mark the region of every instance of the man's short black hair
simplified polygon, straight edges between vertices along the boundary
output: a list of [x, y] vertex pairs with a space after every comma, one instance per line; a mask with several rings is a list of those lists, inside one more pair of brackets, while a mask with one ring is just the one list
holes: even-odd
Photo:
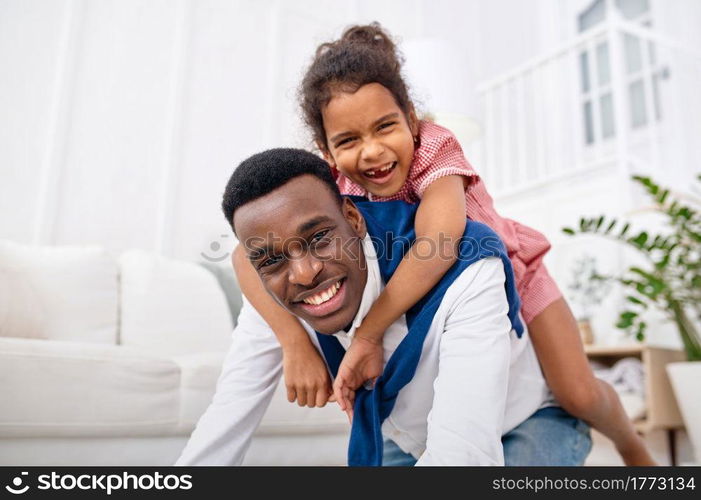
[[223, 213], [233, 230], [233, 214], [241, 206], [265, 195], [280, 187], [293, 179], [302, 175], [313, 175], [326, 184], [332, 194], [340, 205], [342, 201], [342, 196], [332, 174], [329, 166], [322, 158], [305, 150], [290, 148], [277, 148], [255, 154], [242, 162], [235, 170], [228, 181], [223, 197], [222, 206]]

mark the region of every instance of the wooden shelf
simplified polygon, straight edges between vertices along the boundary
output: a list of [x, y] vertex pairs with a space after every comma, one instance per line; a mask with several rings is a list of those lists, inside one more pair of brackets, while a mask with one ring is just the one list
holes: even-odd
[[585, 351], [589, 359], [611, 365], [618, 360], [625, 357], [636, 357], [642, 361], [645, 375], [645, 398], [647, 413], [644, 419], [634, 422], [636, 428], [639, 432], [646, 433], [658, 429], [675, 429], [683, 427], [683, 423], [672, 388], [665, 369], [666, 364], [676, 361], [683, 361], [685, 357], [682, 351], [658, 347], [648, 346], [644, 344], [631, 344], [615, 346], [585, 345]]
[[584, 346], [586, 354], [591, 357], [602, 356], [621, 357], [621, 358], [629, 356], [640, 356], [643, 350], [644, 346], [643, 344], [628, 344], [624, 345], [617, 345], [613, 346], [599, 345], [586, 345]]

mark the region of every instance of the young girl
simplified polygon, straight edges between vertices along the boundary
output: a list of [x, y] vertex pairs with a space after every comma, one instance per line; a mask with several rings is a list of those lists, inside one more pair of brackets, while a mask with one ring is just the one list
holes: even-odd
[[334, 398], [350, 416], [355, 390], [365, 382], [373, 380], [382, 373], [382, 337], [387, 328], [425, 295], [455, 262], [456, 245], [464, 231], [465, 217], [488, 224], [502, 237], [511, 258], [522, 303], [522, 312], [549, 387], [565, 410], [593, 426], [614, 441], [627, 465], [648, 465], [655, 464], [630, 423], [613, 388], [594, 377], [586, 360], [574, 317], [541, 260], [551, 246], [541, 233], [498, 215], [484, 185], [464, 157], [461, 148], [451, 132], [435, 124], [418, 121], [401, 74], [401, 62], [393, 42], [378, 24], [350, 27], [339, 40], [321, 45], [299, 88], [303, 114], [319, 148], [333, 170], [342, 193], [365, 196], [376, 201], [401, 200], [419, 204], [415, 221], [416, 241], [358, 329], [338, 371], [332, 390], [326, 366], [300, 324], [265, 293], [255, 271], [237, 250], [233, 259], [243, 292], [275, 331], [283, 348], [283, 366], [289, 401], [297, 400], [300, 406], [321, 406]]

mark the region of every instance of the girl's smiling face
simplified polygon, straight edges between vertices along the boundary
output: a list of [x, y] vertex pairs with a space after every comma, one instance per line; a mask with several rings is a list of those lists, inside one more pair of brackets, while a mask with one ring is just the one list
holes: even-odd
[[355, 93], [338, 92], [322, 111], [323, 123], [327, 140], [327, 148], [321, 148], [327, 161], [340, 172], [376, 196], [389, 196], [398, 192], [406, 181], [414, 154], [414, 138], [418, 133], [418, 123], [413, 109], [406, 115], [398, 105], [390, 91], [379, 83], [372, 83], [361, 86]]

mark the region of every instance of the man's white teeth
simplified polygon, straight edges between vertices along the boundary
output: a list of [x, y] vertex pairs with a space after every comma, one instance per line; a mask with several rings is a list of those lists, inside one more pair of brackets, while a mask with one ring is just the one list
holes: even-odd
[[339, 281], [324, 291], [311, 297], [304, 299], [303, 302], [312, 305], [318, 305], [327, 301], [331, 298], [336, 295], [337, 292], [341, 285], [341, 282]]
[[396, 162], [391, 162], [393, 163], [390, 163], [386, 166], [378, 169], [372, 170], [366, 172], [366, 175], [372, 177], [376, 175], [376, 172], [385, 172], [390, 170], [395, 166]]

